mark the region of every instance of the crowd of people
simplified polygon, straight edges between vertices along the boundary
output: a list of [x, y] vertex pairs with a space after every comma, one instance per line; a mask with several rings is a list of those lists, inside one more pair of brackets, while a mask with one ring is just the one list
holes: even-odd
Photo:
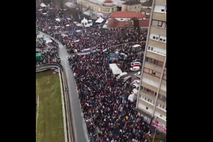
[[[144, 135], [150, 131], [149, 125], [147, 124], [134, 108], [136, 106], [135, 102], [129, 102], [128, 97], [133, 89], [129, 82], [122, 82], [116, 79], [113, 75], [109, 67], [109, 53], [114, 52], [118, 50], [128, 54], [127, 60], [121, 62], [121, 64], [129, 64], [134, 59], [142, 60], [143, 56], [143, 53], [139, 54], [134, 53], [129, 47], [135, 43], [139, 43], [144, 49], [147, 34], [147, 30], [135, 29], [119, 29], [113, 30], [103, 29], [99, 26], [95, 26], [88, 28], [79, 27], [74, 23], [75, 19], [73, 19], [64, 13], [63, 10], [44, 8], [36, 11], [36, 25], [39, 30], [56, 38], [67, 48], [68, 52], [76, 50], [80, 53], [83, 49], [95, 47], [95, 48], [100, 49], [95, 53], [80, 55], [75, 54], [73, 57], [68, 59], [72, 70], [73, 70], [79, 95], [80, 102], [85, 120], [87, 124], [89, 136], [93, 141], [102, 142], [148, 142]], [[37, 60], [38, 65], [46, 63], [57, 62], [58, 56], [58, 49], [57, 45], [51, 45], [49, 49], [40, 51], [42, 58]], [[102, 51], [107, 48], [107, 53]], [[128, 67], [124, 67], [124, 72]]]
[[76, 80], [79, 97], [80, 102], [84, 116], [87, 123], [89, 133], [91, 138], [96, 141], [107, 142], [114, 142], [112, 141], [123, 142], [131, 141], [138, 142], [143, 142], [147, 141], [143, 135], [149, 131], [149, 127], [147, 123], [143, 121], [143, 119], [134, 109], [136, 105], [135, 102], [130, 102], [127, 97], [130, 95], [133, 88], [128, 81], [124, 83], [117, 81], [115, 77], [110, 70], [109, 65], [108, 55], [101, 52], [79, 56], [77, 55], [69, 59], [70, 64], [74, 74]]
[[49, 63], [60, 63], [60, 59], [58, 55], [58, 45], [53, 39], [52, 42], [45, 43], [45, 40], [41, 39], [43, 38], [40, 38], [36, 45], [36, 54], [37, 52], [36, 59], [36, 65], [38, 66]]
[[101, 26], [97, 25], [88, 28], [80, 27], [75, 24], [75, 19], [72, 18], [65, 14], [66, 13], [62, 10], [57, 10], [51, 9], [47, 8], [49, 9], [42, 9], [36, 12], [36, 26], [37, 26], [39, 30], [52, 36], [62, 42], [62, 44], [66, 46], [68, 51], [72, 53], [75, 49], [78, 53], [84, 49], [95, 47], [99, 49], [105, 49], [111, 46], [114, 46], [120, 44], [131, 43], [135, 43], [141, 44], [142, 48], [146, 47], [145, 46], [146, 37], [147, 33], [147, 29], [141, 29], [137, 28], [131, 29], [126, 28], [122, 29], [103, 29]]

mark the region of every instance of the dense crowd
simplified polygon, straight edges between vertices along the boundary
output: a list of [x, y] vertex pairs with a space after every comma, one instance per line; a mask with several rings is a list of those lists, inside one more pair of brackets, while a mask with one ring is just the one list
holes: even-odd
[[52, 63], [60, 63], [60, 59], [58, 55], [58, 45], [53, 39], [52, 42], [45, 43], [45, 41], [41, 39], [40, 39], [37, 44], [36, 47], [36, 65], [38, 66], [43, 64]]
[[[118, 62], [121, 64], [129, 65], [132, 60], [137, 59], [142, 60], [144, 54], [137, 54], [133, 52], [130, 46], [137, 43], [141, 45], [144, 49], [147, 31], [148, 30], [130, 29], [119, 29], [113, 30], [103, 29], [99, 26], [95, 26], [88, 28], [78, 27], [74, 22], [75, 20], [65, 14], [62, 10], [48, 9], [43, 8], [43, 9], [37, 11], [36, 16], [36, 25], [39, 30], [56, 38], [60, 41], [67, 47], [68, 52], [74, 51], [76, 49], [78, 52], [84, 49], [93, 47], [100, 49], [95, 53], [84, 55], [79, 55], [75, 54], [73, 58], [69, 58], [69, 62], [72, 70], [73, 70], [78, 90], [80, 103], [82, 108], [83, 114], [87, 124], [89, 136], [95, 141], [104, 142], [146, 142], [145, 134], [150, 131], [149, 125], [144, 121], [142, 117], [138, 115], [137, 111], [134, 109], [136, 105], [135, 102], [129, 102], [128, 97], [133, 89], [129, 81], [123, 82], [114, 77], [109, 67], [109, 53], [117, 51], [122, 52], [128, 55], [128, 58], [124, 61]], [[58, 61], [58, 49], [57, 45], [45, 45], [52, 47], [46, 50], [41, 50], [42, 60], [37, 60], [38, 65], [39, 64], [54, 62]], [[124, 66], [122, 70], [127, 72], [129, 67]], [[103, 52], [104, 48], [108, 51]]]
[[132, 87], [128, 81], [124, 83], [116, 80], [109, 68], [109, 64], [108, 55], [102, 52], [98, 52], [100, 53], [77, 56], [75, 56], [71, 59], [69, 59], [76, 81], [79, 94], [79, 97], [85, 120], [86, 120], [90, 136], [96, 141], [107, 142], [111, 142], [115, 141], [120, 142], [136, 141], [141, 142], [147, 141], [144, 136], [144, 133], [147, 133], [149, 131], [149, 127], [147, 123], [143, 121], [143, 118], [138, 115], [134, 109], [136, 104], [128, 101], [128, 97], [132, 91]]
[[141, 44], [143, 48], [145, 47], [145, 43], [146, 39], [147, 31], [146, 29], [142, 30], [137, 28], [135, 29], [127, 29], [129, 28], [121, 29], [116, 29], [112, 30], [106, 29], [101, 28], [98, 24], [88, 28], [80, 27], [79, 27], [75, 24], [75, 20], [74, 19], [69, 17], [61, 10], [47, 9], [42, 9], [44, 10], [37, 11], [36, 18], [36, 25], [38, 29], [48, 34], [53, 36], [57, 39], [62, 42], [62, 44], [66, 46], [68, 51], [72, 52], [76, 49], [78, 52], [83, 50], [84, 49], [95, 47], [100, 49], [104, 49], [115, 45], [129, 43], [135, 43]]

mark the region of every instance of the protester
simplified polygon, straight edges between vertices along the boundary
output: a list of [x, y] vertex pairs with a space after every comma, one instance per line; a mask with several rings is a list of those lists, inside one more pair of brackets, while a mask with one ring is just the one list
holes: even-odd
[[[125, 82], [116, 79], [113, 75], [109, 67], [109, 53], [115, 53], [116, 51], [123, 52], [128, 55], [127, 59], [118, 61], [123, 71], [128, 71], [131, 61], [135, 59], [143, 60], [143, 53], [139, 54], [134, 53], [131, 49], [131, 45], [138, 43], [144, 48], [147, 34], [147, 30], [135, 29], [123, 29], [109, 30], [96, 27], [85, 28], [76, 26], [74, 22], [75, 20], [68, 16], [61, 10], [44, 8], [36, 13], [36, 25], [39, 30], [52, 36], [59, 40], [64, 45], [65, 45], [69, 53], [76, 51], [81, 53], [84, 49], [91, 48], [95, 49], [96, 52], [84, 55], [75, 54], [72, 58], [68, 58], [70, 66], [74, 73], [76, 83], [79, 96], [79, 99], [84, 117], [87, 125], [89, 135], [94, 141], [105, 142], [146, 142], [145, 134], [151, 130], [147, 124], [134, 108], [136, 106], [135, 102], [129, 102], [128, 97], [133, 89], [129, 81]], [[52, 48], [50, 51], [42, 53], [43, 59], [42, 63], [50, 62], [55, 59], [57, 48]]]
[[37, 10], [36, 19], [36, 24], [37, 28], [41, 31], [46, 33], [56, 38], [57, 39], [62, 42], [62, 44], [66, 46], [69, 52], [74, 52], [72, 51], [76, 50], [80, 52], [84, 49], [95, 47], [99, 49], [105, 49], [111, 46], [122, 44], [131, 43], [135, 43], [141, 44], [144, 49], [145, 45], [146, 37], [147, 33], [147, 29], [141, 29], [135, 28], [137, 29], [129, 28], [131, 29], [126, 28], [122, 29], [113, 29], [115, 30], [104, 29], [100, 27], [94, 26], [87, 28], [77, 26], [74, 22], [75, 20], [67, 16], [62, 10], [57, 10], [49, 9], [45, 9], [38, 11]]
[[144, 133], [146, 133], [149, 131], [149, 127], [147, 123], [143, 121], [143, 118], [138, 115], [137, 111], [134, 110], [136, 104], [128, 101], [128, 96], [130, 95], [132, 88], [129, 84], [130, 82], [123, 83], [116, 80], [109, 68], [109, 61], [107, 57], [109, 57], [102, 52], [94, 53], [82, 56], [75, 55], [73, 58], [68, 58], [75, 77], [77, 85], [77, 89], [79, 93], [79, 98], [82, 109], [88, 128], [88, 132], [93, 139], [102, 141], [103, 142], [109, 142], [117, 140], [121, 142], [136, 141], [141, 142], [145, 141]]

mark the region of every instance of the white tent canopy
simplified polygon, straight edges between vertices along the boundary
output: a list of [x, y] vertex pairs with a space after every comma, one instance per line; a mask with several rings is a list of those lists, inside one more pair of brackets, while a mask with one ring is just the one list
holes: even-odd
[[135, 96], [137, 95], [131, 94], [128, 96], [128, 100], [132, 102], [136, 101], [137, 97]]
[[54, 19], [59, 22], [62, 21], [58, 18]]
[[43, 7], [48, 7], [43, 3], [41, 3], [40, 6]]
[[101, 13], [97, 13], [96, 16], [99, 17], [103, 17], [105, 16]]
[[72, 2], [66, 2], [65, 5], [70, 8], [75, 8], [76, 6], [77, 5]]
[[100, 17], [94, 22], [99, 23], [101, 23], [105, 20], [101, 17]]
[[83, 24], [88, 23], [88, 21], [85, 17], [82, 21], [81, 19], [81, 23]]

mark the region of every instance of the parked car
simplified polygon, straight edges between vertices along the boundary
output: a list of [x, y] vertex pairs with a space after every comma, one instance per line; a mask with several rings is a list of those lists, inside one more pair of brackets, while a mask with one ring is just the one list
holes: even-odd
[[134, 83], [139, 84], [140, 84], [140, 80], [135, 80], [130, 84], [136, 84]]
[[136, 66], [132, 67], [131, 66], [130, 71], [139, 71], [140, 69], [140, 67]]
[[132, 82], [131, 81], [131, 78], [132, 80], [131, 76], [125, 76], [127, 77], [123, 78], [123, 83], [127, 82], [128, 81]]
[[134, 80], [130, 85], [134, 88], [139, 89], [140, 85], [140, 80]]
[[131, 62], [131, 67], [137, 66], [140, 67], [143, 65], [139, 62]]
[[123, 76], [127, 75], [127, 72], [124, 72], [120, 74], [115, 78], [118, 80]]
[[138, 72], [134, 74], [138, 79], [139, 77], [140, 79], [141, 73], [139, 70]]
[[128, 56], [124, 53], [120, 53], [119, 55], [121, 60], [126, 60]]

